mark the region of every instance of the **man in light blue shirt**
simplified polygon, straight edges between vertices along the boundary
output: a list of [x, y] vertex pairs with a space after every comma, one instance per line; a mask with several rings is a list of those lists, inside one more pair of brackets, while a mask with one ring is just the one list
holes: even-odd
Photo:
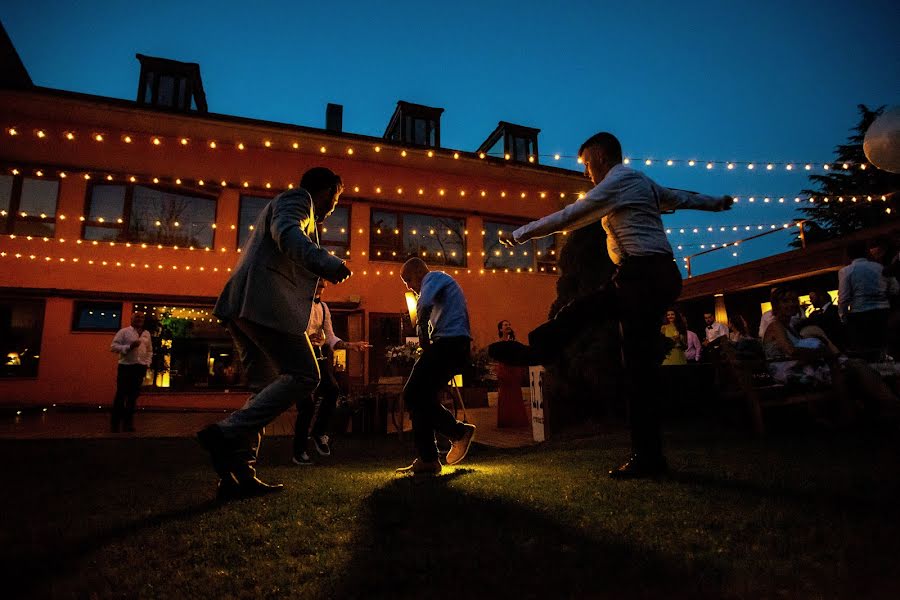
[[662, 211], [686, 209], [717, 211], [729, 209], [734, 201], [730, 196], [715, 197], [664, 188], [642, 173], [623, 165], [621, 145], [614, 135], [602, 131], [586, 140], [579, 150], [579, 157], [585, 165], [585, 173], [595, 185], [586, 195], [559, 211], [514, 230], [511, 239], [501, 239], [501, 243], [512, 245], [565, 230], [576, 229], [600, 221], [607, 235], [607, 252], [618, 268], [612, 279], [621, 329], [632, 438], [632, 454], [629, 460], [609, 473], [610, 477], [620, 479], [657, 476], [668, 469], [662, 451], [658, 406], [659, 391], [656, 387], [662, 357], [659, 329], [662, 313], [678, 298], [681, 288], [681, 275], [676, 265], [661, 219]]
[[442, 469], [435, 440], [435, 431], [447, 437], [454, 443], [446, 457], [447, 464], [456, 464], [464, 458], [474, 436], [476, 426], [458, 421], [440, 402], [440, 393], [450, 379], [461, 372], [469, 363], [471, 338], [467, 306], [462, 290], [457, 282], [445, 272], [429, 270], [425, 262], [418, 258], [411, 258], [402, 266], [401, 277], [408, 289], [418, 295], [416, 307], [417, 321], [416, 325], [422, 354], [417, 360], [403, 391], [404, 403], [410, 413], [418, 456], [412, 464], [397, 471], [413, 473], [418, 476], [438, 475]]

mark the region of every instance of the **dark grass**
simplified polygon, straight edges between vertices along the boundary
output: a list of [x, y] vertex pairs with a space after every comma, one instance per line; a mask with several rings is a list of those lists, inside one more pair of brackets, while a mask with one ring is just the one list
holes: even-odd
[[896, 434], [884, 430], [861, 433], [806, 433], [753, 440], [730, 433], [681, 432], [669, 437], [673, 475], [660, 481], [612, 482], [604, 475], [625, 453], [627, 437], [621, 433], [506, 452], [476, 447], [464, 464], [431, 481], [418, 482], [391, 473], [411, 455], [396, 439], [344, 439], [327, 466], [288, 467], [290, 440], [279, 438], [264, 441], [260, 472], [265, 479], [284, 481], [289, 488], [280, 495], [219, 505], [213, 503], [214, 481], [203, 454], [193, 440], [3, 441], [0, 558], [7, 590], [29, 597], [117, 597], [500, 598], [639, 597], [900, 598], [900, 446]]

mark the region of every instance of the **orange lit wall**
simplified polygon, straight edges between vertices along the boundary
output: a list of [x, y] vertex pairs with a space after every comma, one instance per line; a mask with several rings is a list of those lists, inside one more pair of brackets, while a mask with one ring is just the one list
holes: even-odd
[[[141, 109], [127, 102], [40, 90], [36, 91], [0, 91], [0, 113], [4, 130], [0, 139], [0, 158], [6, 171], [15, 168], [30, 177], [39, 169], [48, 177], [67, 176], [60, 181], [55, 238], [49, 240], [0, 237], [0, 293], [30, 293], [47, 299], [39, 373], [36, 379], [0, 380], [0, 404], [66, 403], [108, 405], [115, 391], [116, 356], [108, 352], [112, 334], [71, 332], [73, 294], [100, 300], [113, 296], [125, 300], [122, 324], [128, 324], [132, 302], [163, 300], [188, 304], [214, 301], [238, 258], [237, 233], [240, 194], [271, 195], [298, 183], [303, 170], [322, 164], [343, 176], [346, 190], [341, 202], [351, 204], [351, 280], [326, 290], [325, 301], [342, 301], [358, 296], [365, 312], [398, 313], [405, 310], [404, 287], [398, 276], [400, 263], [369, 260], [369, 208], [378, 206], [466, 217], [468, 267], [440, 267], [456, 277], [467, 295], [476, 345], [494, 342], [497, 321], [508, 318], [522, 335], [544, 320], [555, 295], [556, 274], [482, 272], [482, 220], [523, 222], [557, 210], [587, 187], [583, 178], [569, 171], [504, 163], [442, 149], [429, 158], [426, 150], [391, 146], [378, 139], [220, 116], [180, 115]], [[203, 190], [218, 193], [214, 247], [209, 250], [101, 243], [80, 241], [88, 182], [83, 174], [96, 178], [113, 177], [116, 182], [134, 175], [139, 183], [152, 184], [150, 178], [190, 180], [189, 189], [198, 189], [197, 180], [204, 180]], [[244, 395], [154, 395], [151, 404], [165, 406], [238, 406]]]

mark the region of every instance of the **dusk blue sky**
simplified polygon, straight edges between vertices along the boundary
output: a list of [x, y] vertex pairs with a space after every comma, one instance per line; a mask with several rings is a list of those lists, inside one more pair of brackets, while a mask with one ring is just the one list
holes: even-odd
[[[628, 156], [672, 159], [817, 162], [828, 162], [858, 119], [856, 104], [895, 105], [900, 97], [900, 49], [896, 3], [885, 1], [821, 2], [598, 2], [492, 1], [421, 2], [174, 2], [29, 1], [4, 3], [0, 17], [36, 85], [134, 100], [139, 70], [135, 52], [200, 63], [210, 111], [323, 128], [326, 103], [343, 104], [345, 131], [380, 137], [399, 99], [443, 108], [442, 146], [474, 151], [501, 120], [541, 128], [539, 143], [543, 162], [578, 169], [573, 159], [554, 161], [551, 154], [574, 155], [582, 140], [602, 129], [618, 135]], [[775, 171], [674, 166], [659, 162], [642, 169], [664, 185], [718, 194], [794, 197], [807, 183], [805, 170]], [[794, 215], [794, 206], [741, 203], [727, 214], [688, 212], [665, 218], [670, 227], [783, 223]], [[785, 234], [742, 246], [737, 259], [721, 251], [695, 263], [697, 273], [787, 249]], [[734, 240], [737, 233], [671, 236], [673, 246]]]

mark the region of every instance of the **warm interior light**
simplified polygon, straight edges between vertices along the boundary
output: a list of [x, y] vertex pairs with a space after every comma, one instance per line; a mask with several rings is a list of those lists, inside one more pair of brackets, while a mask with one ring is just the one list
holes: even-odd
[[417, 326], [417, 296], [414, 291], [409, 290], [405, 292], [405, 298], [410, 319], [412, 326], [415, 327]]

